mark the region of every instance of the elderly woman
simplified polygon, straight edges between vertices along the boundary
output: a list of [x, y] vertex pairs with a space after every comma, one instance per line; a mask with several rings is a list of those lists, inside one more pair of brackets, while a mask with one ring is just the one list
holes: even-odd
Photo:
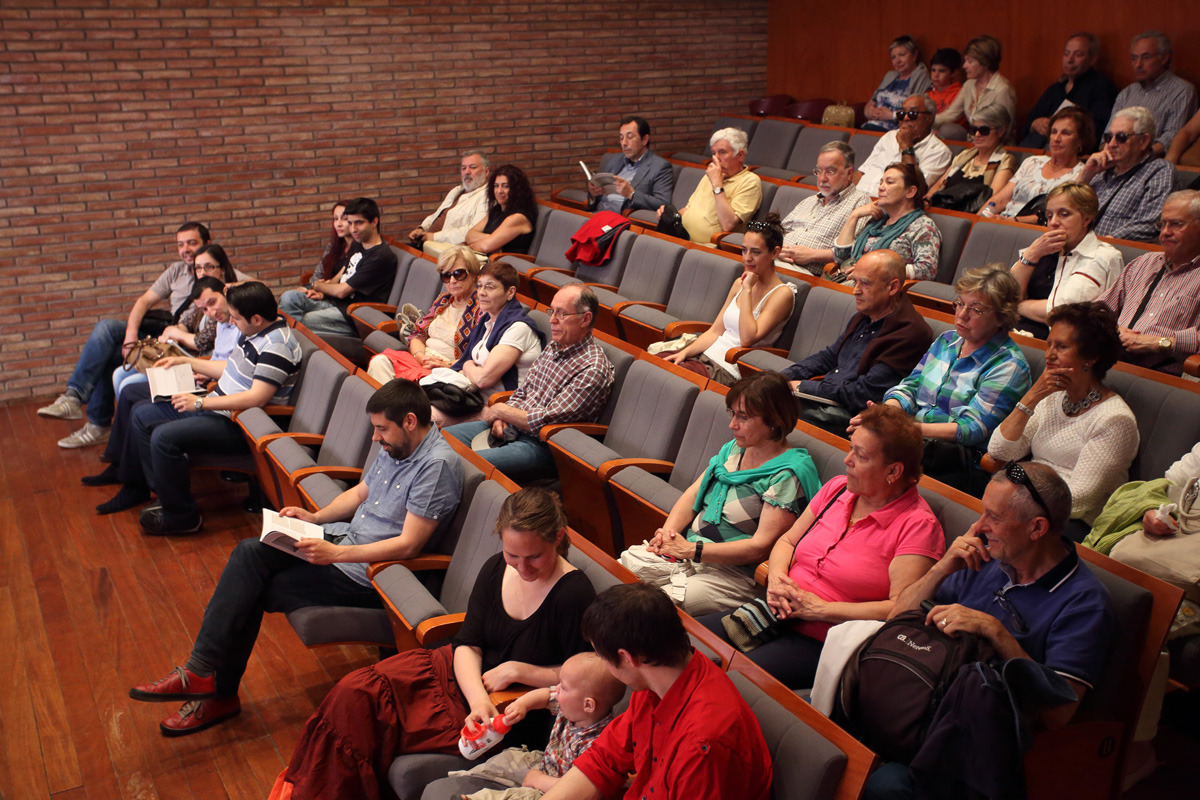
[[480, 265], [471, 249], [463, 244], [445, 249], [438, 259], [437, 268], [445, 289], [435, 299], [428, 312], [417, 321], [409, 339], [407, 352], [389, 348], [370, 359], [367, 373], [382, 384], [401, 376], [415, 381], [426, 376], [435, 368], [450, 366], [460, 357], [473, 329], [478, 322], [479, 312], [475, 291]]
[[932, 85], [928, 71], [921, 62], [917, 43], [909, 35], [903, 35], [891, 42], [888, 49], [892, 70], [888, 71], [864, 108], [864, 114], [869, 121], [862, 128], [868, 130], [888, 131], [896, 129], [895, 113], [899, 111], [905, 98], [911, 95], [925, 93]]
[[[474, 419], [488, 398], [497, 391], [515, 390], [529, 368], [542, 352], [545, 338], [522, 304], [515, 298], [519, 275], [512, 266], [501, 262], [489, 262], [480, 273], [475, 289], [480, 317], [458, 359], [451, 367], [437, 367], [419, 383], [425, 388], [433, 407], [433, 420], [439, 428]], [[456, 393], [445, 390], [447, 384], [474, 395], [478, 402], [465, 409]]]
[[1114, 283], [1123, 266], [1122, 253], [1111, 245], [1100, 241], [1091, 229], [1098, 212], [1098, 201], [1091, 186], [1072, 182], [1058, 185], [1049, 193], [1046, 208], [1048, 231], [1019, 253], [1019, 259], [1010, 269], [1021, 288], [1020, 327], [1024, 331], [1044, 340], [1048, 334], [1047, 317], [1053, 309], [1065, 304], [1094, 300]]
[[[294, 797], [376, 798], [387, 785], [387, 769], [397, 755], [424, 752], [455, 753], [463, 723], [478, 726], [499, 715], [488, 694], [515, 685], [548, 687], [558, 683], [558, 667], [569, 657], [590, 647], [579, 631], [584, 611], [595, 596], [587, 577], [568, 562], [567, 520], [556, 497], [542, 490], [526, 488], [508, 497], [500, 509], [496, 529], [504, 550], [482, 564], [468, 603], [465, 619], [452, 644], [433, 649], [416, 648], [350, 674], [338, 682], [307, 723], [284, 776], [292, 785]], [[549, 714], [528, 715], [504, 740], [511, 745], [546, 741], [550, 725]]]
[[[842, 282], [849, 282], [853, 273], [853, 266], [863, 254], [878, 249], [889, 249], [897, 253], [906, 263], [907, 277], [919, 280], [934, 280], [937, 274], [941, 244], [941, 232], [924, 211], [925, 197], [928, 191], [924, 177], [916, 165], [896, 163], [886, 168], [879, 184], [879, 195], [875, 200], [852, 211], [835, 240], [834, 257], [838, 267], [831, 277]], [[868, 219], [867, 223], [856, 236], [855, 231], [860, 219]]]
[[805, 449], [789, 448], [786, 438], [797, 422], [797, 407], [786, 381], [776, 373], [759, 373], [736, 382], [726, 397], [733, 437], [711, 460], [707, 469], [677, 500], [665, 522], [649, 542], [628, 548], [619, 560], [642, 579], [663, 588], [676, 604], [693, 616], [730, 610], [763, 594], [753, 577], [756, 566], [767, 558], [779, 537], [790, 528], [820, 486], [815, 466]]
[[[861, 423], [851, 436], [850, 449], [845, 458], [846, 474], [827, 481], [792, 527], [776, 543], [770, 553], [766, 601], [776, 618], [786, 622], [776, 627], [779, 637], [748, 651], [747, 656], [792, 689], [810, 688], [828, 628], [841, 622], [858, 619], [887, 619], [897, 596], [932, 567], [946, 549], [942, 527], [915, 487], [921, 475], [922, 435], [916, 424], [900, 410], [876, 405], [861, 414]], [[702, 618], [701, 623], [728, 640], [719, 614]]]
[[949, 167], [929, 191], [927, 198], [931, 206], [970, 213], [976, 213], [987, 200], [1006, 186], [1015, 172], [1017, 159], [1004, 148], [1012, 122], [1006, 109], [999, 104], [980, 109], [973, 116], [966, 130], [972, 138], [973, 146], [964, 150], [953, 159]]
[[1078, 180], [1084, 169], [1083, 158], [1095, 148], [1095, 131], [1091, 115], [1075, 106], [1060, 110], [1051, 117], [1046, 155], [1028, 157], [1021, 164], [1012, 181], [996, 193], [981, 212], [985, 216], [1001, 216], [1023, 222], [1045, 225], [1045, 198], [1050, 190], [1065, 182]]
[[1073, 520], [1083, 520], [1067, 529], [1079, 542], [1113, 491], [1128, 480], [1128, 469], [1138, 450], [1139, 436], [1136, 418], [1121, 397], [1103, 384], [1104, 375], [1116, 362], [1120, 346], [1116, 314], [1101, 304], [1088, 302], [1060, 305], [1050, 313], [1045, 369], [990, 438], [987, 454], [1002, 462], [1031, 458], [1054, 468], [1071, 489]]
[[537, 218], [537, 205], [535, 195], [523, 170], [512, 164], [500, 165], [490, 176], [487, 191], [488, 214], [466, 233], [466, 243], [477, 252], [486, 255], [500, 251], [523, 254], [527, 253], [532, 242]]
[[992, 105], [1003, 105], [1008, 112], [1010, 119], [1016, 119], [1016, 95], [1011, 83], [998, 72], [1001, 61], [1002, 50], [1000, 42], [995, 37], [985, 35], [971, 40], [964, 51], [963, 65], [967, 78], [960, 92], [946, 110], [936, 115], [934, 125], [941, 139], [964, 140], [966, 132], [961, 124], [963, 120], [973, 119], [977, 113]]
[[935, 104], [937, 113], [942, 113], [951, 105], [962, 89], [962, 84], [958, 79], [958, 73], [962, 66], [962, 56], [955, 48], [941, 48], [934, 53], [930, 60], [930, 76], [932, 87], [926, 94]]
[[[956, 285], [955, 329], [938, 336], [911, 374], [885, 394], [884, 403], [898, 407], [915, 418], [927, 443], [923, 465], [926, 475], [979, 495], [988, 478], [979, 467], [979, 459], [994, 429], [1007, 417], [1031, 383], [1029, 364], [1009, 333], [1018, 318], [1019, 286], [1007, 269], [999, 264], [967, 270]], [[851, 432], [858, 426], [862, 416], [851, 419]]]
[[681, 350], [663, 356], [666, 360], [679, 364], [688, 362], [720, 384], [730, 386], [741, 377], [737, 364], [728, 363], [725, 357], [729, 349], [739, 347], [770, 346], [775, 342], [794, 310], [796, 289], [793, 284], [783, 282], [775, 268], [775, 260], [781, 252], [784, 233], [777, 214], [772, 213], [766, 221], [749, 222], [742, 246], [744, 273], [730, 288], [725, 304], [710, 328]]

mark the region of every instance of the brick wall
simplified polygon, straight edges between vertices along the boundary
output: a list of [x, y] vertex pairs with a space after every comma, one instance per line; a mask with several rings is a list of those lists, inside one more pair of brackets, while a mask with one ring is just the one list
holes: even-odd
[[184, 218], [206, 222], [239, 267], [282, 289], [318, 260], [328, 234], [327, 210], [334, 198], [362, 194], [380, 199], [386, 233], [408, 231], [456, 178], [457, 151], [478, 144], [494, 152], [493, 163], [512, 161], [527, 169], [540, 196], [578, 177], [578, 158], [595, 162], [600, 151], [615, 144], [616, 119], [633, 111], [652, 119], [654, 147], [662, 151], [699, 145], [717, 113], [742, 111], [746, 100], [763, 94], [766, 69], [766, 0], [603, 3], [527, 1], [408, 3], [293, 0], [23, 0], [0, 5], [0, 253], [14, 286], [0, 296], [0, 401], [59, 391], [96, 317], [120, 315], [173, 257], [174, 230]]

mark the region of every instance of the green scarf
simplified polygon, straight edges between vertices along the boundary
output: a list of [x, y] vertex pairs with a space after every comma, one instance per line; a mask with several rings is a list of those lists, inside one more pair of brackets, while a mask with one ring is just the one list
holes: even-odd
[[819, 490], [821, 486], [815, 465], [806, 450], [802, 448], [790, 448], [756, 468], [730, 472], [724, 465], [736, 444], [732, 439], [724, 445], [703, 475], [693, 510], [697, 512], [703, 511], [702, 520], [710, 524], [719, 524], [729, 487], [743, 485], [785, 470], [792, 472], [799, 481], [806, 498], [810, 500]]
[[898, 218], [895, 223], [888, 225], [885, 218], [871, 220], [863, 229], [854, 242], [849, 263], [855, 263], [864, 254], [868, 239], [874, 236], [880, 237], [873, 243], [872, 250], [888, 249], [893, 241], [903, 233], [908, 228], [910, 224], [925, 213], [922, 209], [916, 209]]

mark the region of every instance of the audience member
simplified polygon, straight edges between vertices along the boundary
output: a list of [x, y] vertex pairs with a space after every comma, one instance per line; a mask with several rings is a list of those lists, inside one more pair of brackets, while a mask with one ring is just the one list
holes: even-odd
[[[762, 198], [761, 179], [744, 166], [748, 139], [744, 131], [732, 127], [719, 130], [710, 137], [712, 159], [706, 167], [705, 174], [690, 197], [687, 206], [679, 210], [683, 225], [693, 242], [710, 245], [713, 234], [740, 231], [760, 207]], [[664, 207], [660, 206], [658, 213], [660, 218]]]
[[357, 330], [347, 312], [349, 305], [356, 302], [386, 302], [394, 280], [398, 262], [395, 252], [383, 242], [380, 232], [380, 213], [377, 203], [370, 198], [360, 197], [347, 202], [344, 214], [354, 240], [344, 267], [329, 279], [313, 281], [307, 288], [285, 291], [279, 300], [279, 309], [320, 336], [357, 336]]
[[354, 241], [345, 214], [346, 202], [339, 201], [332, 207], [332, 226], [330, 232], [330, 239], [311, 277], [311, 281], [321, 280], [331, 278], [344, 268]]
[[493, 172], [487, 185], [488, 214], [466, 232], [465, 243], [479, 253], [486, 255], [500, 251], [512, 253], [525, 254], [532, 243], [538, 215], [535, 195], [525, 174], [518, 166], [507, 164], [499, 167]]
[[932, 87], [927, 93], [935, 105], [935, 114], [942, 113], [951, 105], [961, 90], [962, 84], [958, 77], [962, 64], [962, 55], [955, 48], [941, 48], [934, 53], [930, 61], [930, 75]]
[[1122, 269], [1123, 259], [1121, 252], [1111, 245], [1100, 241], [1091, 229], [1098, 211], [1098, 201], [1094, 191], [1086, 183], [1062, 183], [1050, 191], [1047, 202], [1048, 231], [1019, 253], [1018, 261], [1010, 268], [1021, 289], [1020, 324], [1021, 331], [1045, 340], [1049, 330], [1046, 319], [1057, 306], [1093, 300], [1113, 284]]
[[1008, 112], [1009, 119], [1016, 119], [1016, 95], [1011, 83], [998, 72], [1002, 54], [1001, 43], [994, 37], [986, 35], [971, 39], [964, 51], [963, 65], [967, 78], [961, 90], [949, 107], [937, 114], [934, 123], [941, 139], [964, 140], [966, 131], [962, 126], [963, 121], [973, 119], [977, 113], [992, 105], [1002, 105]]
[[767, 221], [749, 222], [742, 244], [743, 273], [729, 289], [725, 303], [711, 326], [685, 347], [662, 357], [666, 360], [692, 368], [721, 384], [730, 386], [742, 376], [737, 365], [726, 360], [729, 349], [743, 347], [768, 347], [774, 344], [793, 313], [795, 306], [796, 285], [781, 280], [775, 268], [775, 260], [780, 254], [784, 235], [776, 214], [772, 213]]
[[468, 150], [462, 154], [459, 168], [460, 184], [451, 189], [436, 209], [423, 220], [420, 225], [409, 233], [409, 239], [427, 253], [436, 256], [448, 247], [464, 244], [467, 232], [487, 216], [488, 208], [487, 186], [489, 178], [489, 160], [481, 150]]
[[1128, 479], [1128, 470], [1138, 451], [1139, 436], [1136, 418], [1121, 397], [1102, 383], [1107, 371], [1116, 362], [1120, 347], [1116, 315], [1105, 306], [1094, 302], [1062, 304], [1051, 312], [1044, 371], [992, 435], [988, 447], [989, 456], [1002, 463], [1031, 457], [1034, 462], [1050, 465], [1072, 490], [1070, 537], [1080, 542], [1111, 493]]
[[1016, 159], [1003, 145], [1009, 138], [1012, 121], [1003, 105], [995, 104], [976, 111], [967, 127], [973, 146], [965, 149], [954, 158], [947, 170], [930, 189], [927, 198], [931, 206], [972, 213], [978, 211], [990, 197], [1002, 190], [1009, 182], [1016, 170]]
[[87, 421], [81, 429], [59, 441], [59, 447], [71, 449], [101, 444], [107, 441], [114, 412], [112, 373], [122, 362], [124, 357], [139, 339], [149, 336], [157, 337], [169, 323], [171, 312], [156, 308], [165, 302], [172, 311], [187, 302], [195, 279], [193, 263], [196, 251], [210, 240], [209, 230], [200, 223], [186, 222], [177, 229], [176, 242], [180, 260], [169, 265], [154, 282], [134, 303], [126, 320], [102, 319], [96, 323], [82, 350], [64, 391], [53, 403], [37, 410], [38, 416], [75, 421], [83, 417], [86, 402]]
[[881, 403], [884, 393], [911, 372], [932, 342], [932, 330], [903, 290], [906, 273], [904, 260], [892, 250], [878, 249], [864, 255], [857, 264], [852, 279], [856, 312], [839, 338], [824, 349], [787, 368], [782, 373], [797, 393], [831, 401], [834, 406], [802, 399], [799, 418], [842, 436], [851, 417], [861, 412], [872, 402]]
[[1095, 190], [1100, 204], [1095, 230], [1098, 235], [1140, 241], [1151, 241], [1155, 235], [1155, 222], [1174, 181], [1174, 170], [1169, 163], [1154, 156], [1151, 146], [1154, 138], [1155, 120], [1146, 108], [1135, 106], [1118, 110], [1103, 137], [1105, 147], [1088, 158], [1080, 178]]
[[389, 348], [372, 357], [368, 365], [368, 374], [381, 384], [397, 377], [418, 380], [430, 374], [433, 368], [450, 366], [459, 358], [480, 316], [475, 290], [480, 264], [471, 248], [464, 245], [453, 245], [442, 251], [438, 258], [437, 269], [444, 288], [434, 300], [428, 312], [417, 321], [408, 341], [407, 351]]
[[1117, 93], [1116, 87], [1108, 77], [1095, 69], [1100, 47], [1100, 39], [1090, 32], [1078, 32], [1067, 39], [1062, 56], [1062, 75], [1046, 89], [1030, 111], [1020, 146], [1036, 149], [1045, 149], [1050, 134], [1051, 118], [1064, 107], [1077, 108], [1087, 113], [1093, 121], [1095, 130], [1101, 130], [1107, 125]]
[[1200, 140], [1200, 111], [1187, 122], [1173, 138], [1165, 156], [1167, 161], [1176, 165], [1192, 167], [1200, 166], [1200, 146], [1196, 146], [1197, 141]]
[[[923, 469], [930, 477], [977, 494], [987, 477], [979, 468], [980, 457], [993, 430], [1007, 417], [1031, 383], [1029, 366], [1022, 352], [1008, 333], [1018, 319], [1019, 286], [1008, 270], [1000, 264], [968, 269], [956, 284], [955, 329], [938, 336], [915, 369], [885, 395], [885, 403], [897, 406], [916, 419], [926, 440]], [[851, 430], [859, 423], [857, 418], [851, 420]]]
[[896, 116], [899, 127], [894, 131], [884, 134], [874, 146], [871, 153], [855, 174], [857, 186], [865, 193], [873, 197], [879, 193], [879, 184], [884, 172], [890, 165], [901, 162], [918, 166], [924, 175], [926, 186], [931, 181], [935, 181], [945, 171], [951, 160], [951, 153], [948, 147], [931, 133], [935, 110], [934, 102], [926, 95], [914, 95], [906, 99]]
[[627, 548], [619, 560], [642, 580], [662, 588], [677, 606], [693, 616], [731, 610], [763, 594], [754, 577], [755, 568], [768, 557], [777, 539], [787, 531], [820, 488], [816, 467], [805, 449], [788, 447], [787, 437], [796, 425], [796, 406], [786, 382], [776, 373], [758, 373], [735, 382], [726, 397], [733, 439], [723, 445], [700, 477], [682, 494], [650, 541]]
[[1075, 107], [1069, 107], [1059, 110], [1050, 118], [1047, 155], [1029, 156], [1024, 159], [1012, 180], [995, 194], [980, 212], [984, 216], [1000, 216], [1032, 224], [1046, 224], [1045, 205], [1049, 191], [1064, 182], [1080, 180], [1084, 167], [1084, 157], [1095, 149], [1095, 129], [1090, 115]]
[[833, 141], [821, 147], [813, 173], [816, 177], [818, 193], [800, 201], [781, 222], [785, 233], [783, 247], [779, 257], [781, 261], [803, 267], [818, 274], [825, 264], [833, 260], [833, 242], [852, 210], [870, 202], [871, 198], [853, 185], [855, 151], [843, 141]]
[[[928, 189], [921, 171], [912, 163], [895, 163], [886, 168], [880, 180], [876, 201], [852, 210], [834, 244], [834, 259], [838, 266], [831, 278], [846, 282], [852, 277], [856, 262], [866, 253], [878, 249], [889, 249], [898, 254], [906, 263], [907, 277], [919, 280], [934, 280], [937, 276], [941, 244], [941, 231], [924, 211], [925, 199]], [[866, 225], [855, 235], [859, 220], [867, 220]]]
[[606, 403], [615, 377], [614, 368], [592, 336], [598, 301], [592, 290], [581, 284], [569, 284], [555, 293], [549, 312], [552, 341], [529, 369], [526, 378], [507, 401], [489, 405], [483, 410], [482, 421], [464, 423], [448, 427], [445, 432], [470, 446], [476, 437], [487, 434], [487, 446], [479, 450], [481, 456], [512, 480], [521, 483], [555, 475], [555, 465], [548, 446], [537, 437], [543, 426], [551, 423], [594, 422]]
[[1117, 313], [1124, 359], [1139, 365], [1177, 375], [1181, 374], [1181, 362], [1200, 351], [1200, 208], [1200, 191], [1180, 191], [1170, 195], [1162, 208], [1160, 222], [1162, 252], [1150, 252], [1128, 263], [1114, 284], [1097, 299]]
[[[922, 575], [943, 555], [945, 544], [941, 526], [916, 487], [921, 475], [921, 434], [914, 422], [899, 410], [880, 405], [863, 412], [860, 425], [851, 436], [845, 475], [831, 478], [812, 499], [799, 519], [775, 544], [768, 563], [767, 606], [781, 623], [774, 624], [778, 637], [754, 647], [745, 655], [793, 690], [811, 687], [828, 628], [851, 619], [886, 619], [899, 593]], [[707, 627], [731, 642], [718, 613], [699, 620]]]
[[1171, 41], [1165, 34], [1155, 30], [1147, 30], [1133, 37], [1129, 58], [1133, 69], [1135, 81], [1120, 91], [1114, 103], [1114, 111], [1106, 130], [1115, 132], [1114, 124], [1118, 118], [1118, 112], [1133, 107], [1147, 108], [1157, 126], [1157, 138], [1151, 129], [1152, 151], [1157, 158], [1164, 156], [1176, 134], [1197, 109], [1197, 97], [1194, 85], [1174, 74], [1170, 69], [1173, 53]]
[[674, 184], [674, 175], [670, 162], [649, 150], [651, 128], [643, 117], [627, 116], [620, 121], [619, 142], [621, 153], [610, 153], [601, 158], [600, 171], [615, 175], [612, 185], [615, 191], [605, 194], [603, 188], [591, 182], [587, 184], [587, 210], [592, 211], [609, 211], [620, 213], [630, 210], [653, 210], [671, 201]]
[[[1190, 535], [1194, 526], [1188, 518], [1180, 513], [1187, 505], [1185, 494], [1191, 479], [1200, 479], [1200, 443], [1197, 443], [1168, 468], [1162, 478], [1131, 482], [1117, 489], [1108, 499], [1083, 542], [1084, 546], [1128, 563], [1131, 559], [1121, 557], [1115, 546], [1128, 537], [1141, 538], [1144, 545], [1165, 537], [1184, 536], [1193, 541], [1193, 547], [1200, 546], [1200, 539]], [[1156, 576], [1178, 585], [1180, 581], [1178, 572], [1169, 568], [1177, 561], [1168, 559], [1161, 562]], [[1185, 599], [1196, 602], [1198, 585], [1188, 580]], [[1150, 572], [1145, 559], [1139, 559], [1138, 568]], [[1187, 510], [1194, 521], [1195, 506], [1194, 502]], [[1138, 543], [1133, 543], [1134, 552], [1140, 555]], [[1194, 563], [1194, 557], [1186, 563]]]
[[919, 48], [912, 37], [905, 35], [893, 40], [888, 49], [892, 70], [888, 71], [864, 108], [864, 114], [868, 121], [863, 129], [887, 131], [896, 129], [895, 114], [899, 111], [904, 100], [910, 95], [926, 93], [932, 86], [928, 70], [920, 60]]
[[600, 594], [584, 616], [584, 633], [611, 673], [633, 690], [629, 708], [604, 730], [590, 749], [576, 759], [571, 770], [544, 795], [545, 800], [581, 800], [585, 798], [616, 797], [634, 775], [623, 795], [626, 800], [641, 798], [740, 798], [744, 800], [768, 800], [772, 781], [772, 763], [756, 717], [722, 669], [692, 647], [676, 609], [659, 591], [642, 583], [615, 586]]

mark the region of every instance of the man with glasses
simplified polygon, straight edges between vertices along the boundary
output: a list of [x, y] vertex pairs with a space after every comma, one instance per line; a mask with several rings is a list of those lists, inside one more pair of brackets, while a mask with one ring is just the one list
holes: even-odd
[[1138, 365], [1176, 375], [1181, 374], [1181, 362], [1200, 351], [1200, 204], [1200, 192], [1186, 189], [1167, 196], [1158, 224], [1163, 252], [1150, 252], [1130, 262], [1110, 288], [1096, 299], [1116, 313], [1124, 352], [1122, 358]]
[[801, 201], [781, 222], [785, 235], [785, 241], [778, 261], [805, 267], [815, 274], [819, 274], [825, 264], [833, 260], [833, 243], [849, 215], [855, 209], [870, 202], [871, 198], [855, 187], [852, 182], [855, 160], [855, 151], [846, 142], [834, 141], [826, 144], [819, 151], [814, 175], [817, 179], [818, 193]]
[[462, 154], [460, 165], [460, 184], [451, 189], [437, 208], [422, 221], [420, 225], [409, 233], [409, 239], [414, 247], [422, 247], [426, 253], [436, 256], [448, 247], [465, 243], [466, 232], [487, 215], [487, 204], [486, 189], [490, 172], [488, 158], [480, 150], [469, 150]]
[[1174, 167], [1155, 156], [1152, 149], [1156, 127], [1155, 118], [1148, 109], [1136, 106], [1119, 110], [1102, 138], [1104, 147], [1088, 158], [1080, 178], [1081, 182], [1090, 183], [1097, 196], [1100, 210], [1092, 228], [1097, 235], [1139, 241], [1152, 241], [1156, 234], [1155, 223], [1174, 181]]
[[599, 172], [615, 176], [607, 193], [604, 186], [591, 181], [587, 183], [587, 210], [592, 211], [610, 211], [620, 214], [627, 210], [653, 210], [671, 201], [674, 184], [674, 176], [670, 163], [649, 150], [650, 124], [639, 116], [627, 116], [620, 121], [619, 132], [620, 153], [608, 153], [601, 159]]
[[560, 289], [553, 298], [550, 310], [551, 342], [531, 366], [524, 379], [509, 399], [486, 407], [481, 421], [463, 423], [446, 428], [445, 432], [471, 447], [513, 481], [524, 485], [527, 481], [554, 477], [555, 465], [549, 447], [539, 439], [539, 432], [546, 424], [561, 423], [595, 422], [607, 400], [615, 377], [614, 368], [591, 334], [599, 303], [593, 291], [582, 284], [571, 284]]
[[1152, 136], [1153, 155], [1162, 157], [1178, 131], [1197, 109], [1197, 97], [1194, 85], [1174, 74], [1170, 69], [1173, 53], [1171, 41], [1166, 35], [1156, 30], [1148, 30], [1135, 36], [1131, 44], [1130, 61], [1136, 80], [1119, 93], [1113, 106], [1114, 112], [1107, 129], [1112, 130], [1118, 114], [1123, 109], [1138, 106], [1148, 109], [1158, 124], [1157, 137]]
[[933, 185], [946, 170], [950, 163], [952, 155], [948, 147], [931, 132], [937, 106], [932, 99], [922, 94], [908, 97], [896, 115], [900, 127], [882, 136], [867, 159], [855, 174], [855, 182], [861, 191], [873, 197], [878, 196], [880, 180], [887, 167], [894, 163], [901, 162], [918, 166], [929, 185]]

